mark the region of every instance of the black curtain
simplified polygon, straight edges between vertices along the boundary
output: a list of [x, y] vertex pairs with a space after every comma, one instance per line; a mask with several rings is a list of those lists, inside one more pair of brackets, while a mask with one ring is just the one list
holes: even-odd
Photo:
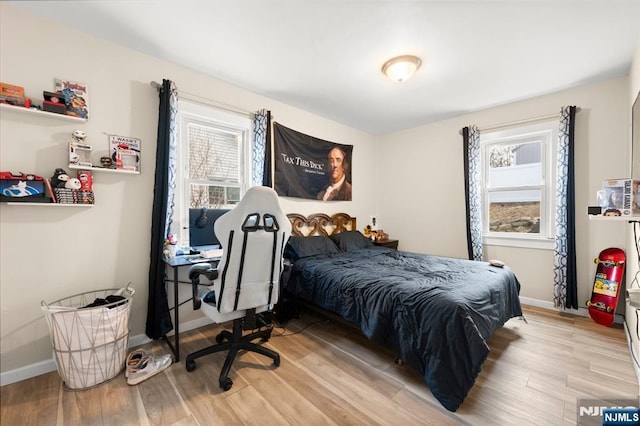
[[574, 151], [575, 123], [576, 107], [571, 105], [570, 109], [569, 132], [569, 160], [568, 169], [567, 210], [568, 253], [571, 254], [568, 259], [567, 271], [569, 279], [567, 287], [567, 306], [574, 309], [578, 309], [577, 288], [577, 270], [576, 253], [575, 230], [575, 219], [576, 215], [575, 206], [575, 172]]
[[575, 227], [575, 173], [574, 160], [575, 118], [577, 110], [575, 105], [561, 108], [559, 136], [558, 145], [556, 203], [556, 228], [554, 262], [554, 307], [578, 309], [577, 290], [577, 277]]
[[271, 170], [272, 170], [272, 162], [271, 158], [272, 154], [272, 147], [271, 124], [271, 112], [267, 110], [267, 125], [265, 145], [264, 162], [262, 185], [269, 187], [273, 187], [273, 182]]
[[567, 245], [568, 249], [567, 268], [567, 307], [575, 309], [578, 309], [577, 290], [577, 272], [575, 232], [575, 171], [574, 152], [575, 124], [576, 106], [569, 106], [569, 113], [568, 133], [569, 145], [567, 187]]
[[463, 150], [464, 172], [465, 201], [466, 213], [466, 228], [467, 242], [468, 258], [473, 261], [473, 252], [471, 228], [471, 212], [469, 196], [469, 186], [470, 188], [469, 179], [469, 127], [465, 127], [462, 129], [463, 137]]
[[167, 215], [169, 202], [170, 178], [171, 135], [174, 128], [175, 105], [172, 105], [172, 96], [175, 96], [173, 84], [170, 80], [164, 80], [159, 93], [160, 98], [157, 143], [151, 235], [148, 307], [146, 325], [146, 335], [152, 339], [159, 339], [164, 337], [173, 327], [168, 304], [165, 282], [166, 276], [165, 266], [162, 260], [162, 253], [168, 224]]

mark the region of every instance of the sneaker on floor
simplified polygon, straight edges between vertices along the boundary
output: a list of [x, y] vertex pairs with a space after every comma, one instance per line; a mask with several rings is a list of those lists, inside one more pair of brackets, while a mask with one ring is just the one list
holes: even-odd
[[147, 356], [147, 352], [143, 349], [136, 349], [130, 353], [127, 357], [126, 362], [125, 377], [128, 378], [130, 371], [136, 368], [140, 363], [145, 356]]
[[151, 355], [147, 355], [143, 357], [136, 367], [129, 370], [127, 381], [128, 385], [135, 385], [163, 371], [171, 365], [172, 361], [172, 357], [169, 353], [158, 357]]

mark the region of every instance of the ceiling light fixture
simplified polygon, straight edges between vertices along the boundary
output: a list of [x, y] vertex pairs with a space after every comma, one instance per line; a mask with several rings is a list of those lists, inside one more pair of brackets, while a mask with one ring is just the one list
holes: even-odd
[[382, 72], [393, 81], [398, 82], [403, 82], [409, 78], [418, 70], [421, 65], [421, 59], [415, 56], [409, 55], [404, 55], [395, 57], [387, 61], [382, 67]]

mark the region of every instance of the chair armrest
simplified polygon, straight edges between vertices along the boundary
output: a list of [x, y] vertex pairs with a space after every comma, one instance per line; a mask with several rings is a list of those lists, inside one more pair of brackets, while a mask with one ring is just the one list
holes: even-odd
[[214, 280], [218, 277], [218, 273], [217, 269], [213, 269], [209, 264], [203, 263], [205, 264], [198, 264], [194, 265], [189, 269], [188, 276], [191, 281], [192, 285], [193, 309], [196, 310], [200, 309], [201, 305], [201, 300], [200, 296], [198, 292], [198, 286], [200, 283], [200, 276], [203, 275], [210, 281]]

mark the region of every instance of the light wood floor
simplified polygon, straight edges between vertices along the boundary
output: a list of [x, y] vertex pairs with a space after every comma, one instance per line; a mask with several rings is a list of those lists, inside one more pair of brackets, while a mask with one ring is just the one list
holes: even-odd
[[[236, 360], [230, 376], [235, 383], [229, 392], [221, 392], [216, 381], [225, 355], [215, 354], [199, 359], [195, 372], [186, 373], [183, 361], [137, 386], [128, 386], [123, 374], [98, 387], [83, 391], [65, 391], [56, 372], [5, 386], [0, 389], [1, 413], [0, 424], [9, 425], [253, 425], [450, 425], [460, 424], [483, 425], [567, 425], [576, 424], [576, 399], [601, 397], [632, 398], [638, 396], [638, 386], [622, 327], [607, 328], [594, 324], [591, 320], [525, 306], [528, 325], [518, 319], [511, 320], [490, 339], [491, 353], [464, 404], [454, 413], [448, 412], [434, 399], [420, 375], [406, 367], [396, 365], [388, 352], [372, 344], [351, 328], [308, 313], [286, 325], [286, 329], [276, 328], [268, 346], [280, 352], [282, 365], [274, 369], [267, 358], [247, 353]], [[209, 326], [181, 334], [181, 353], [186, 354], [211, 343], [220, 328]], [[168, 352], [162, 342], [152, 342], [143, 347], [158, 354]]]

